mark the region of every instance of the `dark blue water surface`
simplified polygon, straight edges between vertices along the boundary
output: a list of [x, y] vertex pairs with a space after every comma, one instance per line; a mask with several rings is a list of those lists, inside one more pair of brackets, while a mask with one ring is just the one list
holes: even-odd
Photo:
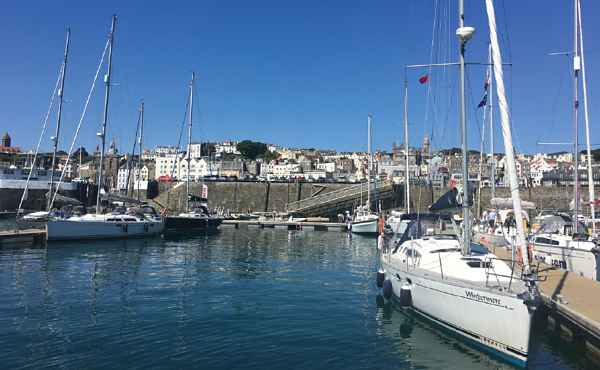
[[[356, 236], [351, 240], [344, 233], [331, 232], [243, 229], [224, 228], [218, 235], [167, 240], [159, 238], [142, 240], [53, 243], [44, 248], [0, 248], [0, 369], [183, 369], [367, 369], [446, 368], [467, 369], [510, 368], [504, 364], [474, 349], [393, 303], [383, 301], [374, 282], [376, 263], [375, 240]], [[534, 334], [530, 367], [563, 369], [590, 366], [581, 354], [538, 328]]]

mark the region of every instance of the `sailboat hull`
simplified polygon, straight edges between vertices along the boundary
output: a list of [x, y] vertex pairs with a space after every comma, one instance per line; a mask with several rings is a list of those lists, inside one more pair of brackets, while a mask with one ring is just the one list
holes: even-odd
[[397, 269], [382, 261], [386, 276], [391, 280], [394, 295], [400, 299], [402, 286], [410, 286], [411, 291], [412, 307], [416, 312], [442, 326], [446, 329], [464, 338], [471, 344], [506, 361], [519, 366], [525, 366], [527, 361], [532, 314], [522, 300], [515, 295], [494, 293], [493, 291], [468, 284], [461, 284], [456, 281], [449, 281], [441, 278], [437, 279], [429, 273], [425, 276], [420, 274]]
[[[543, 262], [549, 265], [561, 268], [575, 273], [586, 278], [597, 281], [599, 276], [600, 262], [600, 255], [587, 250], [563, 246], [554, 246], [545, 244], [533, 243], [533, 256], [535, 260]], [[575, 241], [573, 244], [577, 244]]]
[[113, 222], [91, 221], [51, 220], [46, 225], [47, 241], [67, 240], [112, 239], [142, 237], [157, 235], [162, 232], [164, 225], [163, 221], [131, 222]]
[[216, 232], [223, 221], [221, 218], [211, 217], [193, 217], [171, 216], [165, 218], [165, 232], [176, 232], [180, 231], [185, 232]]
[[364, 221], [358, 222], [353, 222], [352, 225], [352, 232], [358, 234], [373, 235], [377, 234], [378, 228], [378, 219], [373, 219], [371, 220]]

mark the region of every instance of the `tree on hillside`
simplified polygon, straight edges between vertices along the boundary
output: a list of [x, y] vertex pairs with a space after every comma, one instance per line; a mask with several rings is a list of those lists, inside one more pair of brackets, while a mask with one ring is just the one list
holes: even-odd
[[238, 143], [236, 147], [237, 149], [242, 155], [246, 159], [254, 160], [258, 157], [263, 155], [268, 152], [268, 148], [266, 144], [260, 142], [256, 142], [249, 140], [245, 140]]
[[201, 148], [201, 156], [206, 157], [208, 157], [212, 155], [212, 154], [216, 152], [215, 144], [214, 143], [206, 142], [207, 143], [202, 143]]
[[[600, 160], [600, 149], [592, 149], [591, 152], [593, 161], [595, 162], [599, 162]], [[579, 153], [582, 154], [588, 155], [587, 154], [587, 150], [583, 150]]]
[[269, 162], [273, 160], [277, 160], [278, 159], [280, 155], [278, 152], [274, 151], [272, 152], [267, 150], [267, 151], [260, 156], [260, 158], [261, 158], [267, 162]]

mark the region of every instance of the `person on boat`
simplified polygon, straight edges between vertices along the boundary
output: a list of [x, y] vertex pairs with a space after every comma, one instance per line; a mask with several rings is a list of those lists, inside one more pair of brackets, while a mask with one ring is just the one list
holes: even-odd
[[516, 228], [516, 221], [515, 217], [513, 213], [509, 213], [506, 218], [504, 225], [507, 229], [507, 231], [510, 235], [510, 231], [511, 227], [514, 228]]
[[487, 215], [487, 219], [489, 226], [492, 230], [492, 232], [495, 228], [496, 221], [497, 215], [496, 211], [492, 209], [492, 210], [489, 211]]
[[351, 237], [352, 227], [352, 217], [349, 212], [350, 211], [346, 211], [346, 217], [345, 215], [346, 221], [347, 230], [349, 237]]

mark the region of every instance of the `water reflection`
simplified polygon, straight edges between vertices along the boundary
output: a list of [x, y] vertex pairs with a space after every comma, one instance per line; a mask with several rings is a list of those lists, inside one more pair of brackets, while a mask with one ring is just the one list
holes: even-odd
[[[380, 297], [374, 283], [376, 249], [374, 239], [357, 236], [349, 239], [344, 233], [253, 229], [243, 230], [225, 229], [218, 235], [91, 242], [53, 243], [46, 248], [0, 248], [0, 345], [3, 355], [3, 368], [33, 367], [102, 368], [203, 368], [228, 369], [242, 366], [249, 369], [280, 368], [294, 369], [323, 368], [359, 369], [364, 368], [507, 368], [503, 364], [443, 333], [434, 325]], [[534, 348], [534, 367], [564, 368], [579, 362], [559, 352], [560, 344], [549, 343], [542, 334]]]

